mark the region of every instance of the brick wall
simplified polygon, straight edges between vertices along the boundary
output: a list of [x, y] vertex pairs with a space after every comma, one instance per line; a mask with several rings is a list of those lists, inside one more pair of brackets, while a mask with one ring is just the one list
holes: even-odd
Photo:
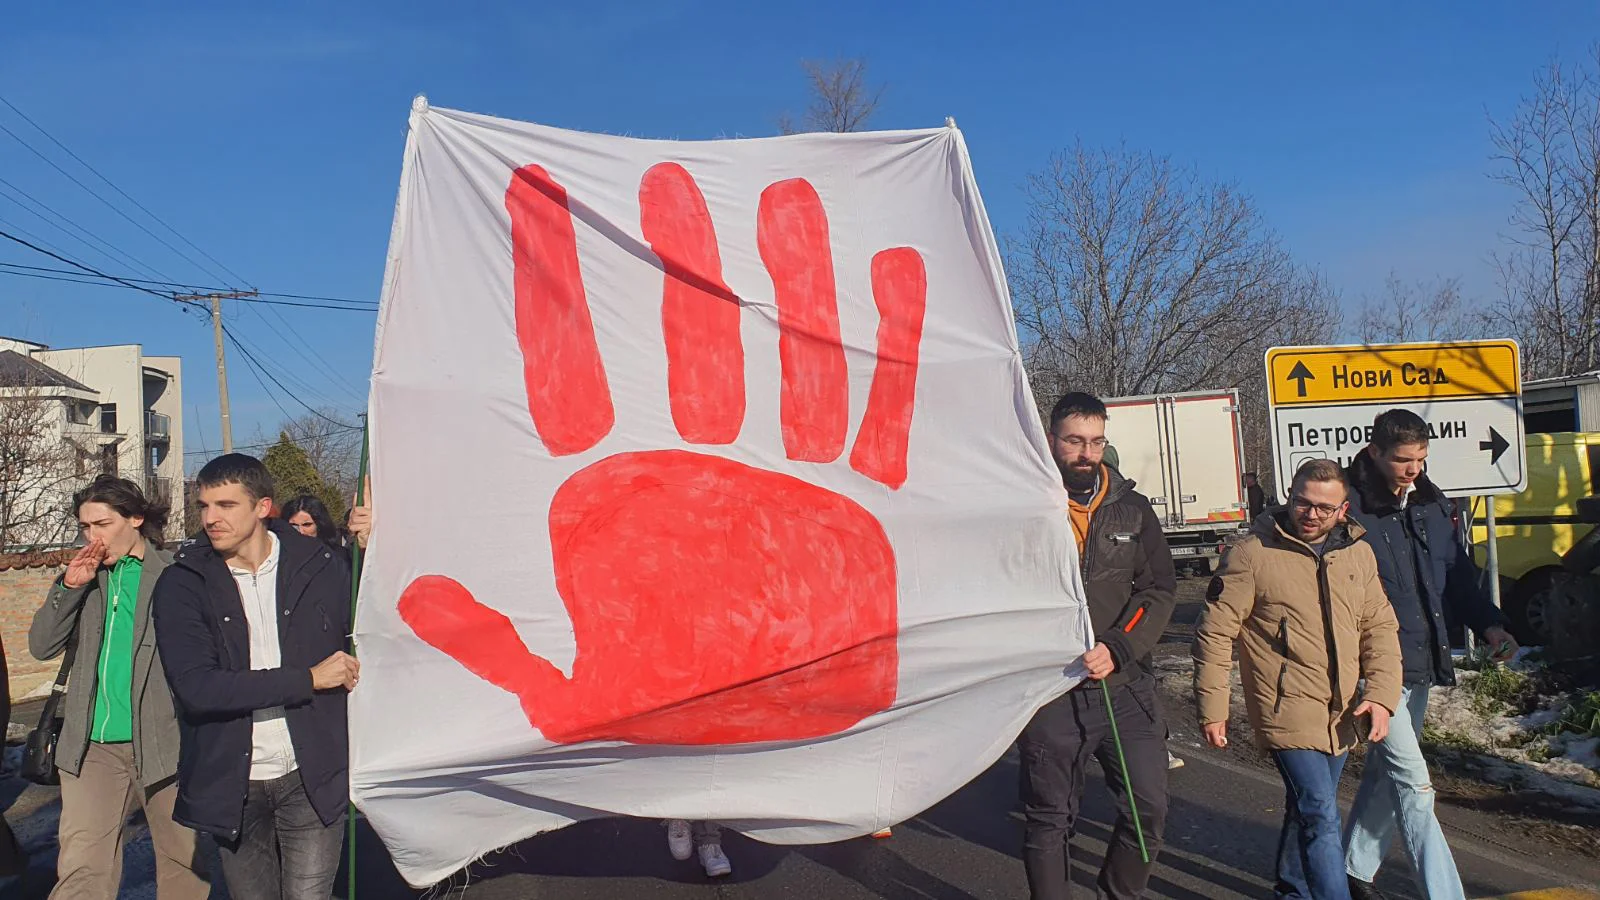
[[43, 602], [49, 587], [65, 568], [65, 563], [75, 551], [69, 550], [46, 553], [0, 554], [0, 641], [3, 645], [13, 701], [19, 701], [46, 689], [59, 667], [59, 661], [42, 663], [33, 659], [28, 650], [27, 635], [34, 614]]

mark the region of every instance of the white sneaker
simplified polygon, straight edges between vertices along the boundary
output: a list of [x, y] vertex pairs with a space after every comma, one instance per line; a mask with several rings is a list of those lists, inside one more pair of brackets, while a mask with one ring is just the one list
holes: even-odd
[[714, 878], [728, 876], [731, 872], [731, 863], [721, 848], [720, 844], [703, 844], [698, 847], [699, 859], [708, 877]]
[[684, 819], [670, 820], [666, 823], [669, 849], [673, 858], [680, 861], [689, 859], [692, 854], [693, 848], [690, 823]]

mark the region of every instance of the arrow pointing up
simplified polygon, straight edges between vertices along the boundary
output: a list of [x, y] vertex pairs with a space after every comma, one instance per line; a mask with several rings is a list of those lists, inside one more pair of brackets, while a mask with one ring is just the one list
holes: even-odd
[[1302, 361], [1298, 361], [1285, 380], [1292, 380], [1297, 381], [1298, 397], [1303, 398], [1307, 396], [1306, 380], [1315, 380], [1315, 377]]
[[1479, 442], [1479, 449], [1491, 452], [1491, 465], [1497, 464], [1502, 455], [1511, 445], [1493, 427], [1489, 427], [1489, 440]]

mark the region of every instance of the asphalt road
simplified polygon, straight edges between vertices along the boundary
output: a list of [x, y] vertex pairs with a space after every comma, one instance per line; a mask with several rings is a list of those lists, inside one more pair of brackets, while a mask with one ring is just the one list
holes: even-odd
[[[709, 882], [694, 863], [671, 860], [659, 824], [636, 820], [602, 820], [575, 825], [489, 857], [453, 886], [452, 894], [478, 900], [614, 900], [618, 898], [794, 900], [892, 898], [899, 900], [995, 900], [1027, 897], [1019, 854], [1021, 826], [1015, 807], [1017, 763], [1013, 752], [971, 783], [920, 817], [896, 827], [893, 838], [804, 847], [771, 847], [728, 833], [724, 843], [735, 870], [730, 878]], [[1268, 897], [1283, 796], [1277, 775], [1246, 754], [1222, 754], [1199, 748], [1184, 715], [1172, 714], [1175, 750], [1188, 764], [1170, 774], [1171, 806], [1167, 837], [1149, 896], [1185, 900]], [[1547, 839], [1548, 829], [1579, 826], [1543, 823], [1543, 831], [1507, 814], [1443, 804], [1440, 810], [1470, 897], [1482, 898], [1561, 887], [1593, 889], [1600, 885], [1600, 860], [1566, 842]], [[34, 860], [27, 875], [0, 883], [0, 898], [44, 898], [53, 880], [55, 819], [59, 808], [54, 791], [7, 779], [0, 783], [0, 802]], [[1094, 875], [1113, 817], [1110, 796], [1094, 772], [1075, 849], [1075, 881], [1092, 897]], [[375, 836], [363, 827], [357, 846], [358, 898], [420, 897], [400, 880]], [[154, 898], [153, 861], [143, 827], [128, 850], [123, 898]], [[1417, 897], [1405, 860], [1395, 853], [1378, 884], [1395, 897]], [[1179, 612], [1168, 654], [1183, 652], [1183, 631], [1193, 615]], [[1185, 598], [1195, 603], [1199, 590], [1185, 589]], [[337, 896], [346, 893], [341, 873]]]

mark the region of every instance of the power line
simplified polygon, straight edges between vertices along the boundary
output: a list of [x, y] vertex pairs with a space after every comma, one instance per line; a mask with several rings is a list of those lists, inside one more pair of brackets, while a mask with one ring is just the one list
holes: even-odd
[[203, 264], [198, 262], [130, 216], [102, 195], [68, 172], [58, 164], [3, 124], [0, 124], [0, 132], [4, 132], [69, 180], [93, 196], [130, 223], [192, 265], [223, 281], [228, 279]]
[[[79, 274], [68, 270], [55, 270], [35, 271], [42, 267], [30, 267], [0, 262], [0, 274], [106, 287], [129, 287], [167, 299], [174, 299], [171, 294], [146, 289], [134, 284], [124, 283], [135, 279], [119, 279], [115, 276], [102, 275], [97, 277], [114, 279], [112, 281], [96, 280], [91, 277], [71, 277]], [[342, 306], [255, 298], [243, 298], [241, 302], [254, 303], [273, 306], [282, 306], [339, 311], [364, 312], [377, 312], [377, 307]], [[59, 272], [64, 274], [45, 274], [49, 272]]]
[[[246, 341], [253, 352], [257, 354], [258, 359], [266, 359], [278, 364], [279, 373], [286, 382], [312, 399], [318, 401], [327, 406], [337, 407], [345, 405], [330, 396], [325, 389], [316, 385], [296, 372], [293, 366], [286, 365], [254, 343]], [[271, 328], [271, 323], [266, 321], [263, 316], [257, 315], [258, 319]], [[293, 346], [281, 333], [277, 334], [284, 342]], [[242, 318], [235, 318], [235, 325], [242, 323]]]
[[[358, 426], [342, 426], [320, 433], [300, 436], [305, 440], [315, 440], [334, 436], [352, 430], [360, 430]], [[278, 441], [266, 441], [257, 443], [235, 446], [235, 451], [253, 449], [264, 449], [275, 445]], [[210, 451], [202, 450], [185, 451], [183, 455], [187, 456], [200, 455], [210, 455]]]
[[[259, 296], [304, 300], [332, 304], [348, 304], [349, 308], [375, 312], [379, 305], [376, 301], [360, 300], [325, 296], [294, 294], [276, 292], [258, 291]], [[116, 276], [122, 281], [161, 286], [180, 287], [200, 293], [225, 291], [225, 288], [211, 287], [182, 282], [163, 281], [125, 276]], [[77, 274], [71, 271], [44, 267], [25, 266], [18, 264], [0, 264], [8, 267], [61, 274]], [[298, 304], [280, 303], [274, 305], [304, 305]], [[245, 298], [252, 302], [265, 302], [255, 301], [251, 298]]]
[[75, 153], [1, 94], [0, 101], [72, 158], [144, 213], [196, 251], [243, 283], [248, 283], [248, 280], [217, 260], [147, 208]]
[[[156, 268], [141, 261], [85, 228], [8, 180], [0, 177], [0, 185], [22, 197], [22, 202], [7, 194], [8, 198], [36, 217], [88, 247], [119, 265], [127, 264], [159, 277], [170, 277]], [[64, 224], [59, 225], [45, 218], [45, 212]], [[63, 225], [74, 229], [85, 237], [79, 237], [66, 230]], [[28, 202], [41, 209], [42, 213], [27, 205]]]
[[[312, 414], [332, 424], [348, 429], [355, 429], [359, 427], [333, 419], [312, 407], [286, 387], [243, 345], [228, 326], [225, 323], [222, 327], [223, 332], [248, 362], [255, 366], [282, 391], [293, 400]], [[291, 418], [288, 414], [285, 409], [285, 416]]]
[[360, 390], [341, 376], [325, 361], [317, 354], [309, 353], [306, 346], [310, 343], [288, 320], [274, 309], [267, 307], [264, 312], [276, 319], [293, 335], [294, 340], [287, 336], [265, 315], [258, 316], [265, 325], [286, 344], [288, 348], [329, 380], [330, 387], [346, 389], [352, 399], [360, 397]]
[[[129, 288], [175, 303], [185, 303], [172, 295], [159, 292], [116, 276], [110, 275], [87, 265], [46, 249], [3, 230], [0, 230], [0, 238], [4, 238], [96, 276], [122, 285]], [[199, 304], [187, 303], [192, 306], [199, 306]]]

